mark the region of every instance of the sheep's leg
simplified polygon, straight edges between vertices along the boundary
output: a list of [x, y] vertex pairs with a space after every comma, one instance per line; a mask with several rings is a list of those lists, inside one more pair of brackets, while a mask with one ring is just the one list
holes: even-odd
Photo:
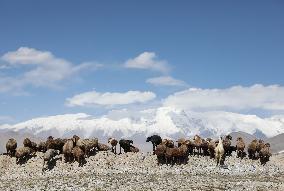
[[119, 154], [123, 154], [121, 152], [121, 147], [120, 145], [120, 150]]
[[156, 144], [152, 143], [153, 147], [153, 156], [155, 153], [155, 145]]

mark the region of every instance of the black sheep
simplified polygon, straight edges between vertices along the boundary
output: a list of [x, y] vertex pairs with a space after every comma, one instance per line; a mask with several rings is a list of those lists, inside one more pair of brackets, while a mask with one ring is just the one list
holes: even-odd
[[121, 154], [121, 149], [122, 147], [125, 153], [127, 152], [131, 152], [130, 148], [131, 146], [132, 143], [133, 145], [133, 141], [132, 140], [128, 140], [122, 139], [119, 141], [120, 149], [120, 153], [118, 154]]
[[153, 148], [153, 154], [155, 154], [155, 150], [157, 146], [158, 145], [162, 143], [162, 141], [161, 137], [157, 135], [152, 135], [154, 136], [147, 137], [146, 142], [152, 142]]

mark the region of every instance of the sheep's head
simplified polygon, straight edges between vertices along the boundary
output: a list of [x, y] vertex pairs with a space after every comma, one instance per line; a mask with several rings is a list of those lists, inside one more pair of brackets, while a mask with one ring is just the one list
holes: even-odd
[[151, 141], [151, 137], [147, 137], [146, 142], [150, 142]]
[[258, 142], [260, 143], [264, 143], [265, 142], [261, 139], [260, 138]]
[[238, 137], [237, 140], [238, 141], [242, 141], [243, 140], [242, 137]]
[[266, 147], [270, 147], [270, 143], [266, 143], [265, 145]]
[[231, 135], [227, 135], [226, 138], [230, 140], [232, 140], [232, 136]]
[[50, 136], [46, 139], [49, 140], [53, 140], [55, 138], [52, 136]]

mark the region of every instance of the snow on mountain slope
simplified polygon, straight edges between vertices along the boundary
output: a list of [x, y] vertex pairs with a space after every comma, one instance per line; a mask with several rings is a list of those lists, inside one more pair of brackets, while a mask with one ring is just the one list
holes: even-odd
[[76, 134], [85, 137], [106, 137], [113, 136], [118, 138], [125, 137], [139, 137], [142, 139], [152, 134], [156, 133], [164, 137], [176, 138], [183, 136], [191, 137], [197, 134], [207, 137], [214, 137], [227, 134], [236, 131], [241, 131], [252, 134], [261, 133], [267, 137], [271, 137], [284, 132], [284, 120], [280, 116], [268, 118], [263, 118], [253, 115], [246, 115], [219, 111], [198, 113], [196, 112], [180, 110], [169, 107], [161, 107], [156, 109], [152, 109], [134, 112], [130, 112], [126, 110], [113, 111], [108, 114], [101, 117], [94, 117], [84, 113], [59, 115], [47, 117], [37, 118], [13, 125], [1, 125], [0, 129], [9, 129], [18, 132], [32, 133], [37, 136], [44, 137], [51, 135], [58, 137], [67, 137]]

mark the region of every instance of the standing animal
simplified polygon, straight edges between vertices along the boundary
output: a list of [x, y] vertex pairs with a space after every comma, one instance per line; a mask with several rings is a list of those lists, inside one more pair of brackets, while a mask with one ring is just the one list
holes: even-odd
[[72, 162], [73, 160], [73, 156], [72, 151], [75, 145], [75, 140], [73, 137], [72, 139], [68, 139], [64, 145], [63, 148], [63, 153], [65, 162]]
[[32, 143], [29, 138], [25, 138], [23, 142], [24, 147], [28, 147], [31, 148], [32, 147]]
[[209, 149], [208, 151], [209, 147], [209, 142], [207, 140], [203, 139], [202, 140], [201, 147], [203, 155], [204, 156], [209, 156]]
[[19, 147], [21, 148], [17, 148], [15, 153], [16, 161], [17, 164], [20, 163], [26, 162], [31, 156], [32, 151], [31, 150], [29, 147]]
[[197, 154], [198, 156], [201, 155], [201, 150], [202, 140], [200, 136], [199, 135], [195, 135], [193, 139], [194, 142], [194, 146], [197, 151]]
[[269, 161], [269, 159], [272, 155], [270, 151], [270, 145], [271, 144], [267, 143], [263, 146], [263, 149], [262, 147], [259, 153], [259, 156], [261, 164], [264, 165]]
[[15, 154], [17, 146], [17, 141], [15, 139], [11, 138], [7, 141], [6, 146], [6, 150], [8, 155], [12, 157], [16, 155]]
[[264, 141], [261, 139], [259, 139], [258, 142], [256, 149], [256, 158], [259, 158], [259, 154], [261, 149], [265, 147]]
[[258, 145], [258, 142], [255, 138], [248, 146], [248, 155], [249, 159], [254, 159], [252, 160], [256, 159], [256, 153]]
[[83, 166], [83, 165], [85, 161], [85, 154], [83, 150], [78, 146], [75, 146], [72, 151], [73, 156], [75, 160], [79, 163], [79, 166]]
[[158, 144], [159, 145], [162, 141], [162, 140], [160, 136], [158, 135], [154, 135], [147, 137], [146, 142], [151, 142], [153, 146], [153, 154], [155, 154], [155, 150]]
[[222, 138], [220, 137], [219, 136], [219, 140], [218, 144], [215, 149], [215, 158], [217, 163], [217, 167], [220, 163], [220, 165], [223, 165], [224, 161], [223, 162], [224, 156], [225, 150], [224, 150]]
[[225, 153], [225, 156], [230, 156], [230, 149], [232, 137], [231, 135], [227, 135], [223, 141], [223, 145]]
[[47, 149], [52, 149], [59, 150], [61, 154], [63, 151], [63, 147], [66, 141], [65, 139], [61, 139], [59, 138], [55, 139], [51, 136], [50, 135], [47, 139], [46, 144]]
[[236, 145], [237, 153], [237, 157], [243, 159], [245, 155], [245, 150], [244, 152], [245, 146], [245, 144], [242, 138], [243, 137], [239, 137], [238, 136]]
[[111, 149], [114, 154], [116, 154], [116, 148], [118, 141], [117, 140], [113, 138], [109, 138], [108, 141], [109, 144], [111, 144]]
[[84, 152], [86, 157], [88, 157], [92, 154], [95, 153], [96, 149], [98, 145], [98, 139], [96, 138], [92, 138], [94, 139], [79, 139], [76, 144], [76, 146], [79, 146]]
[[157, 160], [158, 164], [162, 164], [166, 162], [165, 159], [165, 154], [167, 146], [166, 147], [166, 142], [163, 141], [163, 142], [158, 145], [157, 146], [155, 150], [155, 153], [157, 157]]
[[127, 152], [131, 152], [130, 147], [132, 143], [133, 145], [133, 141], [131, 140], [121, 139], [119, 142], [120, 147], [120, 151], [119, 154], [121, 154], [121, 148], [123, 148], [124, 152], [127, 153]]
[[59, 155], [60, 152], [57, 150], [52, 149], [48, 149], [44, 154], [43, 159], [43, 164], [42, 171], [44, 171], [45, 164], [49, 165], [52, 161], [53, 162], [56, 156]]
[[215, 149], [218, 143], [218, 141], [214, 140], [213, 140], [210, 138], [207, 139], [207, 140], [209, 143], [208, 147], [209, 153], [211, 159], [215, 158]]
[[137, 153], [139, 152], [139, 149], [136, 147], [132, 145], [130, 145], [130, 152]]

